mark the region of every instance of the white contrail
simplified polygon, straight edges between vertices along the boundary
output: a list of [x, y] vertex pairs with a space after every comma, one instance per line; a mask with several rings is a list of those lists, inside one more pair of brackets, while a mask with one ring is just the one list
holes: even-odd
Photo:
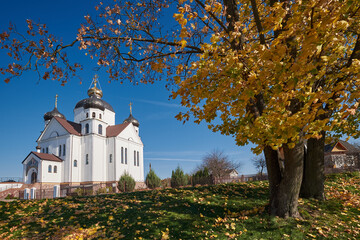
[[202, 160], [193, 159], [189, 159], [173, 158], [146, 158], [145, 156], [145, 160], [161, 161], [179, 161], [194, 162], [201, 162]]

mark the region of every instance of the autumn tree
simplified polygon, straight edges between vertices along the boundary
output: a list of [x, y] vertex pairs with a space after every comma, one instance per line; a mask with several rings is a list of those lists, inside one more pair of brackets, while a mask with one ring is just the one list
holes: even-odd
[[[264, 151], [270, 183], [270, 213], [281, 217], [298, 216], [297, 203], [301, 182], [308, 192], [307, 197], [323, 197], [323, 148], [325, 137], [348, 135], [358, 137], [358, 110], [360, 62], [359, 14], [360, 2], [351, 0], [333, 1], [309, 0], [297, 1], [283, 0], [251, 1], [233, 0], [160, 0], [149, 1], [145, 0], [127, 1], [119, 0], [108, 4], [101, 3], [97, 6], [98, 16], [86, 16], [73, 43], [64, 43], [47, 31], [47, 26], [28, 20], [28, 33], [20, 34], [13, 25], [0, 35], [0, 45], [15, 62], [0, 70], [7, 82], [28, 70], [36, 70], [41, 78], [61, 80], [64, 85], [82, 66], [67, 58], [66, 51], [75, 46], [84, 51], [109, 73], [110, 80], [128, 81], [151, 83], [157, 80], [169, 80], [173, 98], [177, 98], [189, 110], [176, 116], [179, 120], [186, 121], [193, 119], [197, 124], [204, 120], [213, 131], [234, 136], [238, 146], [251, 142], [255, 144], [254, 153]], [[284, 151], [284, 172], [280, 171], [278, 156], [279, 147]], [[174, 23], [161, 14], [173, 13]], [[307, 140], [307, 153], [303, 151]]]

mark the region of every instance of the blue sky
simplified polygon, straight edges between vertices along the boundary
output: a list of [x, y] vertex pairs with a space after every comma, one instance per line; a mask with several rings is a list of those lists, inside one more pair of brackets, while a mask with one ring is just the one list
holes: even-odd
[[[78, 73], [81, 78], [74, 78], [63, 87], [58, 81], [45, 80], [39, 81], [36, 73], [32, 72], [24, 74], [20, 79], [12, 80], [9, 84], [4, 83], [4, 76], [0, 80], [0, 97], [2, 116], [0, 123], [1, 136], [0, 141], [0, 177], [20, 177], [22, 173], [22, 161], [30, 151], [35, 151], [36, 141], [44, 126], [43, 117], [44, 113], [53, 109], [55, 96], [59, 94], [58, 103], [58, 110], [65, 115], [68, 120], [73, 121], [73, 110], [77, 102], [87, 97], [86, 93], [94, 75], [98, 74], [102, 89], [104, 94], [103, 99], [112, 105], [116, 113], [116, 124], [121, 123], [129, 114], [129, 101], [133, 102], [133, 115], [140, 121], [140, 132], [144, 145], [145, 173], [148, 172], [149, 162], [160, 178], [170, 177], [172, 170], [179, 166], [183, 168], [185, 172], [190, 173], [200, 164], [203, 156], [214, 149], [221, 149], [234, 161], [243, 163], [238, 173], [243, 174], [250, 174], [256, 172], [250, 160], [254, 156], [251, 152], [251, 145], [242, 147], [236, 146], [234, 139], [229, 136], [224, 136], [210, 131], [205, 124], [198, 125], [192, 122], [183, 124], [175, 119], [175, 115], [183, 109], [177, 100], [169, 100], [169, 93], [165, 88], [165, 83], [159, 82], [152, 85], [142, 85], [134, 86], [128, 83], [122, 84], [118, 82], [108, 83], [106, 74], [97, 73], [94, 69], [97, 65], [77, 49], [73, 49], [68, 55], [84, 66], [84, 70]], [[20, 30], [26, 26], [25, 19], [31, 19], [46, 23], [50, 31], [63, 38], [64, 42], [72, 40], [85, 15], [94, 13], [94, 7], [98, 1], [82, 0], [71, 1], [67, 0], [59, 1], [37, 0], [32, 1], [18, 0], [4, 1], [0, 10], [0, 31], [4, 31], [10, 22], [15, 23]], [[4, 52], [0, 52], [0, 66], [6, 66], [13, 61]]]

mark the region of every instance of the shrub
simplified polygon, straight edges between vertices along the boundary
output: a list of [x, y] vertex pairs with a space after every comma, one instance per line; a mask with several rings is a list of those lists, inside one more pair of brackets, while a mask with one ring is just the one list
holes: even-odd
[[18, 198], [13, 195], [13, 194], [9, 194], [4, 198], [7, 199], [16, 199]]
[[152, 169], [151, 169], [147, 175], [146, 178], [146, 183], [148, 188], [153, 189], [159, 187], [160, 187], [161, 181], [161, 180], [155, 173]]
[[165, 178], [167, 179], [162, 179], [161, 182], [161, 187], [166, 188], [171, 186], [171, 179], [169, 178]]
[[173, 187], [173, 188], [187, 185], [188, 181], [187, 177], [184, 174], [183, 170], [178, 166], [175, 171], [176, 172], [172, 171], [171, 182], [171, 187]]
[[110, 187], [103, 187], [96, 190], [96, 193], [97, 195], [102, 194], [112, 193], [113, 192], [113, 188], [109, 186]]
[[203, 167], [205, 168], [199, 170], [194, 174], [192, 176], [192, 185], [194, 185], [194, 186], [198, 184], [203, 185], [207, 184], [211, 184], [212, 182], [212, 180], [207, 167]]
[[120, 178], [120, 179], [118, 183], [118, 187], [119, 191], [124, 192], [130, 192], [134, 190], [135, 186], [135, 180], [133, 178], [129, 173], [125, 172]]
[[92, 191], [91, 190], [80, 187], [78, 188], [76, 188], [73, 194], [76, 196], [83, 196], [92, 195]]

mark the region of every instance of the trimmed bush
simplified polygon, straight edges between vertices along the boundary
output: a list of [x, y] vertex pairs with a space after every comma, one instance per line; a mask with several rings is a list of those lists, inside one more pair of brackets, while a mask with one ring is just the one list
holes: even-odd
[[178, 187], [187, 185], [188, 181], [188, 180], [184, 173], [182, 169], [178, 166], [175, 171], [176, 172], [172, 171], [171, 182], [171, 187], [175, 188]]
[[146, 184], [148, 188], [153, 189], [159, 187], [160, 187], [161, 183], [161, 179], [157, 176], [153, 170], [151, 169], [147, 175], [146, 178]]
[[134, 190], [135, 186], [135, 180], [133, 178], [129, 173], [125, 172], [120, 178], [120, 179], [118, 183], [118, 187], [119, 191], [124, 192], [130, 192]]

